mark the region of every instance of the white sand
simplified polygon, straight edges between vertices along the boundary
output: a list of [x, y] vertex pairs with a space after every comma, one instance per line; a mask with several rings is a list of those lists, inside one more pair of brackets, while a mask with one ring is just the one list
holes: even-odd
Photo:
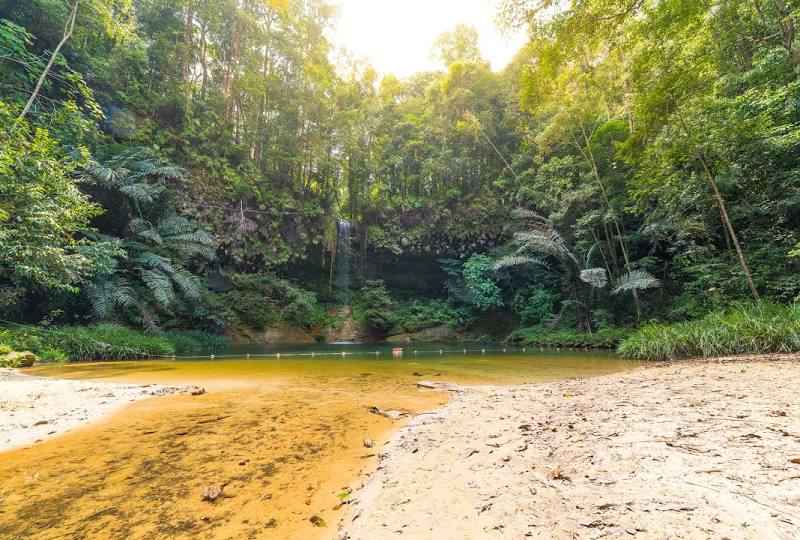
[[512, 387], [474, 388], [455, 393], [452, 401], [434, 414], [418, 416], [383, 448], [380, 466], [362, 490], [355, 492], [349, 521], [345, 522], [339, 536], [353, 540], [409, 539], [658, 538], [800, 539], [800, 356], [785, 356], [768, 359], [723, 359], [713, 362], [691, 362], [637, 369], [631, 372], [591, 379]]
[[188, 387], [103, 383], [28, 376], [16, 370], [0, 368], [0, 451], [30, 444], [87, 424], [115, 411], [135, 400], [193, 390]]

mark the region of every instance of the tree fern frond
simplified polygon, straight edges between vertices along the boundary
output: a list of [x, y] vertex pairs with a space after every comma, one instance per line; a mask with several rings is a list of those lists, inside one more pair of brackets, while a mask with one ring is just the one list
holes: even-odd
[[151, 244], [160, 245], [164, 245], [164, 240], [161, 236], [156, 229], [147, 229], [139, 232], [137, 235], [142, 240], [150, 242]]
[[198, 298], [200, 295], [200, 281], [197, 276], [181, 268], [176, 271], [172, 276], [172, 278], [175, 283], [187, 298]]
[[169, 216], [158, 220], [156, 225], [161, 234], [165, 236], [177, 235], [190, 233], [198, 229], [197, 223], [177, 215], [171, 215]]
[[166, 187], [162, 185], [153, 186], [145, 182], [139, 182], [137, 183], [130, 183], [120, 186], [119, 191], [133, 201], [139, 204], [149, 204], [160, 197], [164, 192]]
[[128, 228], [132, 233], [136, 234], [144, 230], [151, 229], [153, 228], [152, 224], [148, 221], [142, 218], [137, 217], [131, 219], [128, 223]]
[[541, 222], [548, 222], [547, 218], [536, 212], [526, 209], [518, 208], [511, 211], [512, 218], [519, 220], [525, 220]]
[[113, 310], [112, 305], [111, 283], [105, 279], [100, 281], [87, 283], [84, 290], [89, 301], [94, 315], [101, 320], [108, 319]]
[[208, 261], [212, 261], [216, 258], [216, 253], [214, 249], [206, 245], [192, 242], [184, 242], [180, 243], [173, 243], [170, 247], [177, 252], [186, 257], [197, 256], [202, 257]]
[[158, 270], [151, 270], [140, 267], [138, 267], [142, 280], [150, 291], [156, 303], [165, 308], [169, 307], [175, 300], [176, 296], [169, 276]]
[[170, 274], [176, 271], [175, 267], [170, 260], [166, 258], [151, 252], [142, 252], [130, 258], [134, 264], [140, 265], [149, 269], [159, 270], [167, 274]]

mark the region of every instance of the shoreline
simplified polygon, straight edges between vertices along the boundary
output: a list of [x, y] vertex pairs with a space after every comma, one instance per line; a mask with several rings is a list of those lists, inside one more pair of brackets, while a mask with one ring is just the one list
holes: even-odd
[[398, 430], [381, 450], [378, 466], [362, 480], [362, 487], [354, 492], [348, 515], [339, 528], [340, 538], [352, 540], [435, 537], [439, 540], [481, 538], [590, 538], [613, 537], [660, 538], [793, 538], [800, 534], [800, 361], [800, 354], [729, 357], [644, 365], [624, 373], [538, 384], [457, 388], [448, 404], [426, 415], [416, 416]]
[[33, 376], [13, 368], [0, 368], [0, 452], [5, 452], [36, 443], [88, 426], [119, 411], [129, 404], [143, 399], [184, 393], [201, 392], [198, 387], [154, 384], [128, 384], [65, 379]]

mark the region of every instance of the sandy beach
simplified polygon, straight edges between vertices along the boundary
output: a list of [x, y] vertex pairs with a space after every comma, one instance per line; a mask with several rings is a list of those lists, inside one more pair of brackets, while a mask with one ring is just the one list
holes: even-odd
[[800, 535], [800, 356], [783, 356], [723, 359], [647, 366], [622, 374], [533, 385], [453, 389], [451, 403], [431, 414], [418, 416], [398, 432], [381, 451], [379, 467], [353, 497], [350, 514], [340, 530], [340, 539], [375, 540], [403, 537], [415, 539], [568, 538], [727, 538], [792, 539]]
[[49, 437], [65, 433], [88, 424], [118, 410], [132, 402], [152, 397], [198, 390], [196, 388], [181, 386], [125, 384], [94, 382], [30, 376], [14, 369], [0, 368], [0, 452], [44, 440]]

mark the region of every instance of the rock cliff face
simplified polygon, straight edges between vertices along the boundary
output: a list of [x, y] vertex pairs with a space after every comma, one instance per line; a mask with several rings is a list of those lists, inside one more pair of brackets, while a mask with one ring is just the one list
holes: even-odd
[[351, 309], [349, 305], [344, 305], [340, 311], [343, 322], [341, 326], [337, 329], [330, 329], [324, 334], [327, 342], [351, 342], [362, 341], [369, 338], [352, 317]]
[[437, 326], [431, 328], [423, 329], [413, 333], [405, 333], [389, 336], [386, 340], [391, 343], [408, 343], [412, 342], [429, 343], [439, 343], [459, 340], [459, 337], [452, 328], [445, 326]]
[[246, 327], [238, 327], [228, 332], [227, 337], [236, 343], [290, 344], [307, 344], [321, 342], [331, 343], [340, 342], [376, 341], [375, 337], [371, 335], [353, 319], [350, 307], [346, 305], [330, 314], [339, 315], [342, 322], [339, 327], [318, 327], [307, 329], [296, 326], [282, 325], [270, 327], [262, 330], [257, 330]]
[[293, 344], [316, 343], [315, 334], [299, 327], [291, 326], [277, 326], [260, 330], [256, 330], [245, 327], [238, 327], [229, 331], [225, 336], [235, 343], [289, 344]]
[[465, 336], [460, 335], [456, 330], [444, 325], [424, 329], [411, 333], [404, 333], [388, 336], [371, 334], [353, 318], [350, 305], [346, 305], [331, 312], [332, 316], [337, 314], [342, 322], [338, 327], [319, 327], [308, 329], [295, 326], [282, 325], [267, 328], [263, 330], [256, 330], [245, 327], [238, 327], [228, 332], [227, 337], [236, 343], [291, 344], [306, 344], [322, 342], [326, 343], [347, 342], [380, 342], [385, 341], [391, 343], [440, 343], [464, 340]]

